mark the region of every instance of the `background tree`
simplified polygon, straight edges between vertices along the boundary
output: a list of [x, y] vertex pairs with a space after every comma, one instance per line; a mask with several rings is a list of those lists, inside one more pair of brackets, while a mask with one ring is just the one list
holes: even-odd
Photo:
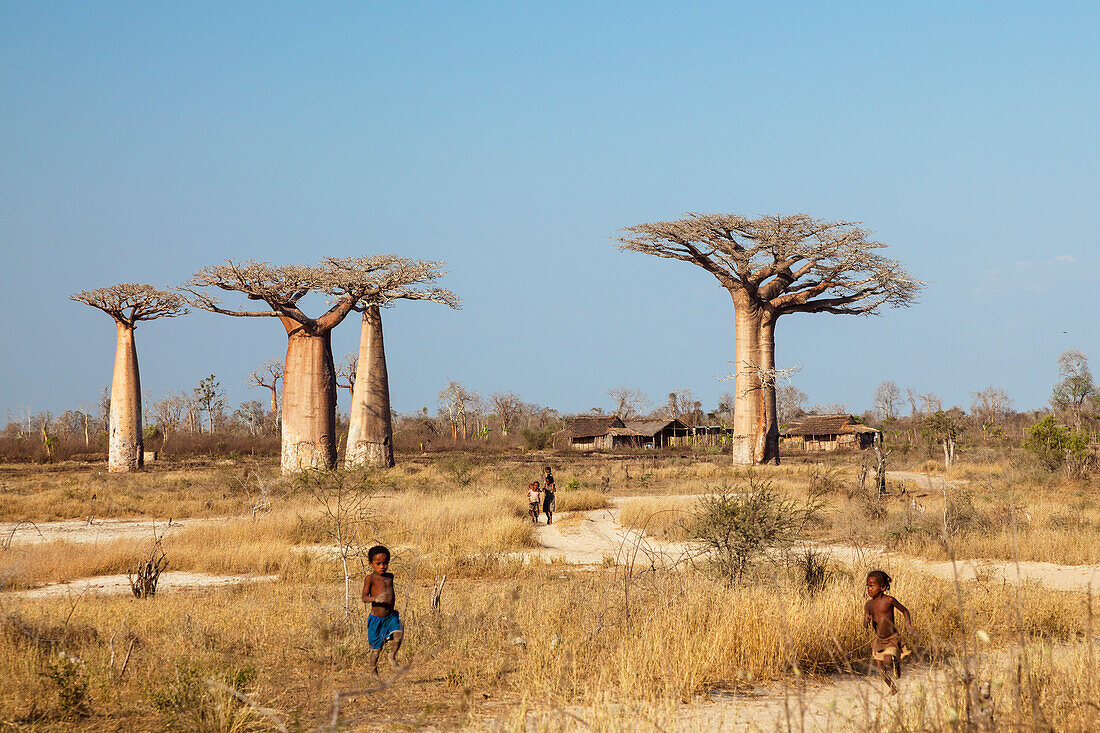
[[947, 411], [936, 410], [923, 419], [921, 426], [922, 434], [932, 443], [939, 443], [943, 450], [945, 465], [945, 469], [949, 469], [955, 462], [955, 452], [958, 439], [965, 429], [965, 417], [959, 409], [953, 408]]
[[1055, 385], [1052, 393], [1051, 404], [1055, 411], [1068, 415], [1074, 428], [1080, 430], [1083, 415], [1088, 411], [1092, 401], [1097, 395], [1097, 390], [1085, 353], [1074, 349], [1062, 353], [1058, 360], [1059, 380]]
[[166, 446], [172, 434], [178, 430], [185, 411], [187, 402], [185, 396], [178, 394], [167, 394], [163, 398], [152, 403], [151, 408], [151, 413], [162, 437], [161, 450]]
[[205, 412], [207, 416], [207, 432], [214, 432], [215, 415], [221, 416], [226, 404], [224, 391], [220, 389], [220, 384], [215, 375], [212, 374], [200, 381], [197, 387], [193, 389], [193, 395], [201, 413]]
[[744, 465], [779, 460], [779, 436], [775, 389], [774, 329], [780, 316], [793, 313], [871, 314], [884, 307], [905, 307], [914, 303], [921, 284], [908, 275], [900, 263], [876, 253], [887, 245], [869, 239], [871, 233], [850, 222], [819, 221], [804, 214], [769, 216], [751, 219], [738, 215], [689, 213], [679, 220], [629, 226], [618, 240], [622, 249], [690, 262], [710, 272], [731, 295], [735, 309], [735, 377], [734, 461]]
[[896, 419], [902, 401], [901, 389], [892, 381], [882, 381], [873, 394], [872, 406], [885, 421]]
[[614, 412], [623, 419], [633, 418], [643, 412], [650, 402], [646, 394], [642, 390], [623, 387], [610, 389], [607, 394], [613, 401], [615, 407]]
[[[239, 317], [273, 317], [279, 319], [286, 331], [288, 342], [283, 381], [282, 430], [282, 468], [285, 474], [309, 468], [333, 468], [336, 462], [336, 382], [331, 347], [331, 331], [352, 311], [364, 294], [371, 291], [393, 263], [391, 255], [341, 259], [327, 259], [315, 266], [296, 265], [278, 266], [253, 261], [235, 262], [200, 269], [183, 287], [196, 307], [216, 313]], [[264, 302], [270, 310], [236, 310], [223, 307], [215, 294], [217, 290], [242, 293], [249, 299]], [[332, 305], [319, 317], [310, 317], [300, 307], [302, 299], [311, 293], [328, 296]]]
[[994, 427], [1004, 420], [1012, 409], [1013, 401], [1006, 391], [1000, 388], [990, 386], [983, 390], [972, 393], [971, 413], [980, 421], [983, 432], [988, 434], [990, 428]]
[[[398, 300], [418, 300], [443, 304], [456, 309], [460, 307], [460, 301], [451, 291], [431, 285], [445, 274], [443, 262], [411, 259], [387, 255], [387, 263], [364, 291], [358, 308], [362, 313], [360, 345], [350, 411], [346, 461], [347, 466], [367, 465], [389, 467], [394, 465], [392, 414], [388, 375], [383, 336], [382, 309], [391, 306]], [[345, 265], [344, 261], [328, 260], [337, 269]]]
[[260, 367], [249, 374], [245, 382], [247, 386], [262, 387], [270, 390], [270, 410], [273, 414], [278, 413], [278, 382], [284, 377], [284, 364], [277, 359], [269, 359]]
[[496, 415], [500, 425], [502, 435], [507, 436], [521, 414], [523, 410], [523, 403], [519, 395], [513, 392], [506, 392], [502, 393], [495, 393], [490, 396], [490, 401], [493, 411]]
[[790, 384], [776, 386], [777, 408], [777, 417], [781, 425], [789, 423], [805, 412], [804, 407], [808, 397], [804, 392]]
[[692, 421], [697, 402], [691, 390], [684, 388], [669, 393], [666, 405], [666, 413], [669, 419], [679, 419], [689, 424], [694, 424]]
[[452, 440], [456, 440], [460, 429], [463, 439], [467, 437], [469, 403], [471, 396], [469, 391], [460, 383], [449, 379], [447, 386], [438, 394], [440, 416], [445, 418], [451, 427]]
[[72, 294], [71, 299], [102, 310], [114, 319], [116, 326], [116, 352], [110, 399], [108, 470], [112, 472], [129, 472], [143, 467], [143, 445], [140, 377], [134, 331], [139, 322], [164, 317], [175, 317], [187, 313], [185, 300], [178, 294], [157, 289], [148, 284], [124, 283], [116, 285]]
[[355, 352], [349, 352], [344, 358], [340, 365], [336, 369], [337, 387], [348, 389], [349, 396], [354, 398], [354, 390], [359, 361], [359, 355]]

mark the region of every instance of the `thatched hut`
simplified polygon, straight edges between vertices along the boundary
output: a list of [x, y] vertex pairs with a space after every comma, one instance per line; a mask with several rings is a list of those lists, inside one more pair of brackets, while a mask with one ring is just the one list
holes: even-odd
[[554, 433], [552, 437], [563, 446], [581, 450], [606, 450], [627, 447], [635, 447], [639, 445], [641, 437], [639, 433], [627, 427], [618, 415], [609, 416], [581, 416], [573, 418], [565, 428]]
[[876, 436], [881, 432], [873, 427], [857, 423], [850, 414], [829, 414], [827, 415], [809, 415], [786, 426], [780, 433], [783, 448], [792, 451], [817, 451], [860, 450], [872, 447]]

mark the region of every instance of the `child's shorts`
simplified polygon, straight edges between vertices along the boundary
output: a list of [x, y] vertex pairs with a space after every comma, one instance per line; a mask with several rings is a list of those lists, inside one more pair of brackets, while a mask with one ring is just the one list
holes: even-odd
[[403, 627], [400, 621], [398, 612], [395, 610], [386, 616], [368, 615], [368, 640], [371, 650], [379, 650], [383, 648], [385, 642], [389, 640], [393, 633], [397, 631], [403, 631]]
[[895, 633], [889, 637], [884, 639], [875, 636], [872, 641], [872, 656], [875, 661], [886, 661], [889, 656], [898, 659], [902, 659], [910, 655], [909, 648], [900, 641], [899, 635]]

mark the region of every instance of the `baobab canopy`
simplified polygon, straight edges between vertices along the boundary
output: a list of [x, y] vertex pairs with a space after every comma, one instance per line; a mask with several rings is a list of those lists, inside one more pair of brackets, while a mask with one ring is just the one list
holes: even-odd
[[864, 315], [877, 312], [882, 307], [903, 307], [915, 303], [922, 285], [897, 261], [877, 252], [888, 246], [871, 238], [871, 233], [854, 222], [819, 220], [804, 214], [765, 216], [753, 219], [741, 215], [689, 213], [679, 220], [642, 224], [626, 228], [618, 240], [621, 249], [690, 262], [710, 272], [732, 296], [735, 312], [735, 458], [743, 465], [778, 460], [778, 425], [775, 406], [775, 383], [774, 328], [779, 316], [796, 312]]

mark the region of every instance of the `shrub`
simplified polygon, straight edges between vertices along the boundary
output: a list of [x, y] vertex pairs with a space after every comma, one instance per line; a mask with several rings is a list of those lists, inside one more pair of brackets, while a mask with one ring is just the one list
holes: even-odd
[[1069, 461], [1072, 466], [1086, 466], [1089, 460], [1089, 435], [1083, 431], [1073, 430], [1059, 424], [1053, 415], [1048, 415], [1028, 429], [1023, 447], [1035, 455], [1043, 466], [1052, 471], [1060, 468]]
[[738, 492], [726, 490], [700, 499], [688, 524], [691, 536], [711, 552], [717, 572], [728, 581], [739, 581], [752, 563], [771, 549], [789, 546], [820, 508], [820, 503], [815, 494], [805, 503], [780, 498], [775, 492], [770, 480], [759, 481], [751, 475]]
[[546, 448], [549, 443], [552, 434], [552, 430], [542, 430], [522, 429], [521, 434], [528, 450], [541, 450]]

